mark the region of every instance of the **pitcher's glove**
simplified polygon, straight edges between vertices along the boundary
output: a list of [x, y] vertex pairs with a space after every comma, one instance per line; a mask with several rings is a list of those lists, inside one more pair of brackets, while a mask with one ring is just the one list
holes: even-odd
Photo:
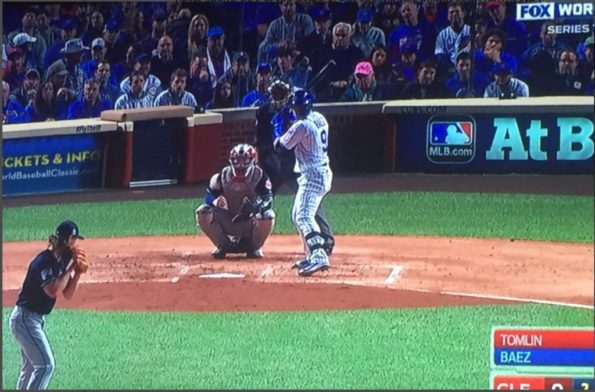
[[82, 248], [74, 247], [72, 249], [72, 257], [74, 261], [75, 265], [74, 266], [75, 271], [79, 272], [80, 273], [84, 273], [87, 271], [88, 267], [88, 263], [86, 259], [86, 254], [85, 252]]
[[240, 209], [240, 213], [236, 215], [232, 218], [232, 223], [242, 222], [249, 219], [255, 215], [256, 213], [260, 212], [260, 204], [258, 201], [252, 202], [248, 197], [244, 197], [243, 202]]

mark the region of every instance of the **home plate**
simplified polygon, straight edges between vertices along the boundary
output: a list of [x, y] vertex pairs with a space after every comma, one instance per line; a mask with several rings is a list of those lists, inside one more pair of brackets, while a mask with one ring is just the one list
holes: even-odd
[[220, 278], [218, 279], [225, 278], [244, 278], [245, 276], [244, 274], [226, 273], [215, 273], [213, 274], [207, 274], [199, 275], [199, 278], [216, 278], [214, 279]]

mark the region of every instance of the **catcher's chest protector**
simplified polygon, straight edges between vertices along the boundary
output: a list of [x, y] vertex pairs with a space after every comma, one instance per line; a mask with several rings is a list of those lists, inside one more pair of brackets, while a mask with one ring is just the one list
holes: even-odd
[[261, 179], [263, 174], [262, 169], [255, 166], [245, 178], [240, 180], [236, 179], [235, 180], [230, 166], [226, 166], [222, 171], [220, 177], [224, 196], [228, 203], [229, 211], [233, 214], [239, 213], [244, 197], [248, 197], [253, 202], [256, 200], [257, 196], [255, 189]]

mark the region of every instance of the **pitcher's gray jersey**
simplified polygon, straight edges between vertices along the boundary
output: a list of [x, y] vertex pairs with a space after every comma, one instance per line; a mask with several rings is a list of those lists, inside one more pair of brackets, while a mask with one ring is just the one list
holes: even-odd
[[327, 154], [329, 127], [327, 120], [318, 112], [312, 111], [306, 118], [296, 121], [283, 136], [282, 135], [279, 141], [285, 148], [294, 150], [296, 158], [295, 171], [299, 173], [303, 173], [329, 163], [329, 159]]

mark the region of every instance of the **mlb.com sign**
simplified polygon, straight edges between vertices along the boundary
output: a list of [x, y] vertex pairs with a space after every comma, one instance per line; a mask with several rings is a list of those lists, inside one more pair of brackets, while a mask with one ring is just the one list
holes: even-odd
[[521, 21], [536, 20], [552, 20], [558, 18], [591, 19], [593, 16], [593, 2], [542, 2], [540, 3], [522, 3], [517, 5], [516, 19]]
[[428, 121], [426, 143], [426, 156], [432, 163], [441, 164], [466, 164], [473, 160], [475, 155], [476, 135], [476, 129], [475, 120], [469, 116], [458, 116], [455, 118], [448, 116], [434, 116]]

